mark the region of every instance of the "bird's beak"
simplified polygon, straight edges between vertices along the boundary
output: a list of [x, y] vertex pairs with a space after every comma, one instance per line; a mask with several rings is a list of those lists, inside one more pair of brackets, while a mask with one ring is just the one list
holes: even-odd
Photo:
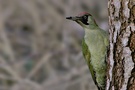
[[71, 20], [76, 21], [81, 19], [81, 17], [76, 16], [74, 17], [67, 17], [65, 18]]

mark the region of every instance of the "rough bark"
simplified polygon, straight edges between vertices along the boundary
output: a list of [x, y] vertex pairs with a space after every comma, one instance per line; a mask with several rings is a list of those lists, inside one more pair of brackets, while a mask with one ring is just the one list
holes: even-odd
[[110, 47], [108, 55], [108, 68], [107, 77], [106, 90], [135, 90], [135, 52], [135, 0], [109, 0], [108, 5], [109, 17], [110, 31], [109, 29], [110, 37]]

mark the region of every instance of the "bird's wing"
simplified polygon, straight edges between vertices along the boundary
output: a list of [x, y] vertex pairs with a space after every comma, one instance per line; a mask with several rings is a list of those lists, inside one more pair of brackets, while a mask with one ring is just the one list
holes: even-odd
[[85, 59], [85, 61], [86, 61], [90, 71], [93, 79], [96, 85], [96, 80], [95, 73], [93, 69], [93, 66], [91, 64], [91, 59], [90, 61], [91, 57], [90, 52], [86, 43], [85, 42], [84, 38], [82, 41], [82, 49], [83, 55]]

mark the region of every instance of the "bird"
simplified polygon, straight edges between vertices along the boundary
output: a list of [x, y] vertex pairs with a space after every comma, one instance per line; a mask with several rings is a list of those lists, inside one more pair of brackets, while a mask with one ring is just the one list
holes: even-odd
[[84, 31], [84, 36], [82, 42], [82, 52], [85, 60], [91, 73], [91, 75], [96, 86], [97, 86], [98, 90], [105, 90], [106, 82], [107, 63], [106, 59], [108, 47], [109, 45], [109, 33], [106, 31], [100, 28], [97, 24], [95, 20], [91, 14], [87, 12], [83, 12], [81, 13], [76, 16], [72, 16], [68, 17], [65, 18], [76, 22], [83, 27]]

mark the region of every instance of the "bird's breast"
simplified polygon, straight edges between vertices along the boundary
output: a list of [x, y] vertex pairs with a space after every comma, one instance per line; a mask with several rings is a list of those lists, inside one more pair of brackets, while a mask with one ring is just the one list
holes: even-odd
[[106, 47], [104, 43], [104, 40], [100, 32], [96, 31], [90, 31], [92, 32], [88, 31], [90, 32], [85, 33], [85, 37], [84, 38], [86, 39], [84, 39], [86, 43], [91, 54], [92, 55], [101, 57], [104, 56], [104, 55], [106, 51]]

